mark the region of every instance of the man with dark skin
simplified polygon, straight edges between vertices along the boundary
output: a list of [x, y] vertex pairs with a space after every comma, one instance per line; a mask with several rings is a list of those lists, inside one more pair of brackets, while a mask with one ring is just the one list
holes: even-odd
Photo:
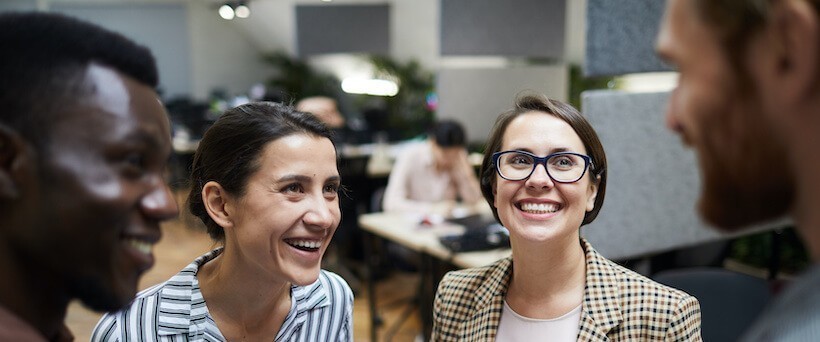
[[792, 283], [775, 301], [743, 337], [750, 341], [820, 341], [820, 235], [820, 70], [820, 0], [669, 0], [657, 42], [657, 50], [660, 56], [678, 68], [680, 75], [678, 87], [673, 91], [666, 116], [669, 127], [697, 152], [703, 183], [698, 209], [705, 219], [720, 229], [731, 231], [787, 215], [793, 219], [815, 265]]
[[56, 14], [38, 13], [10, 13], [0, 15], [0, 280], [0, 341], [54, 341], [72, 339], [63, 322], [69, 302], [77, 298], [92, 310], [105, 311], [118, 309], [133, 300], [140, 275], [154, 264], [151, 248], [160, 238], [159, 222], [175, 217], [179, 211], [162, 174], [171, 151], [169, 120], [155, 90], [158, 80], [154, 59], [149, 51], [120, 35], [90, 24]]

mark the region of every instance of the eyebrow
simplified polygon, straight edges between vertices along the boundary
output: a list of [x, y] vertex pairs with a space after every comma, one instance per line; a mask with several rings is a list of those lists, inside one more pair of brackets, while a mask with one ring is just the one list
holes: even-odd
[[[304, 175], [286, 175], [276, 180], [277, 183], [297, 182], [304, 183], [308, 183], [312, 181], [312, 178]], [[325, 182], [340, 182], [341, 176], [335, 175], [328, 178]]]
[[[568, 148], [564, 147], [557, 147], [549, 150], [549, 154], [564, 152], [568, 152], [572, 151]], [[509, 150], [523, 151], [528, 152], [532, 154], [536, 154], [531, 149], [527, 148], [513, 148]]]

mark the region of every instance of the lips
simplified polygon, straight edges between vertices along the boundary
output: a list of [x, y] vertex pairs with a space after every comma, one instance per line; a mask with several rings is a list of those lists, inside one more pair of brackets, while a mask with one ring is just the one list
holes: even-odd
[[140, 271], [144, 271], [149, 269], [153, 266], [154, 260], [152, 253], [152, 249], [158, 238], [141, 237], [133, 236], [125, 236], [120, 239], [125, 246], [124, 250], [126, 254], [137, 266]]
[[293, 247], [302, 251], [315, 252], [320, 250], [323, 244], [323, 240], [292, 238], [284, 239], [284, 242]]

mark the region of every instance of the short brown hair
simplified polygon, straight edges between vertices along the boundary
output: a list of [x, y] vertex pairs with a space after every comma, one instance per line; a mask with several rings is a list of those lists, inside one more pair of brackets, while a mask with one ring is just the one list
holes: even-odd
[[597, 195], [593, 209], [585, 214], [582, 225], [590, 223], [595, 219], [603, 203], [606, 191], [607, 175], [606, 169], [607, 165], [606, 156], [602, 145], [595, 131], [586, 119], [571, 105], [539, 95], [525, 95], [516, 99], [514, 108], [499, 115], [493, 127], [486, 145], [480, 173], [481, 189], [484, 197], [489, 204], [496, 219], [499, 219], [497, 211], [493, 204], [494, 200], [493, 190], [495, 186], [496, 172], [492, 157], [493, 153], [500, 151], [506, 128], [512, 120], [525, 113], [532, 112], [542, 112], [556, 117], [568, 123], [580, 138], [592, 162], [590, 167], [589, 174], [593, 181], [597, 180], [598, 184]]

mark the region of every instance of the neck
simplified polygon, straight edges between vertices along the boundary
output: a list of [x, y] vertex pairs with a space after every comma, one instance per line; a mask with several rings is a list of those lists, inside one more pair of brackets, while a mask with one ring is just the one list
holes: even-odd
[[795, 186], [797, 190], [793, 212], [793, 216], [797, 229], [801, 236], [804, 244], [810, 254], [811, 259], [815, 263], [820, 262], [820, 177], [820, 161], [813, 157], [809, 157], [804, 159], [798, 168]]
[[54, 273], [46, 270], [41, 266], [33, 265], [31, 260], [20, 262], [27, 257], [14, 254], [13, 249], [5, 243], [0, 243], [0, 276], [3, 280], [0, 284], [0, 305], [39, 332], [47, 339], [51, 340], [57, 336], [64, 326], [64, 321], [69, 301], [69, 297], [62, 286], [62, 282], [53, 277]]
[[792, 113], [788, 116], [798, 116], [801, 120], [800, 124], [788, 125], [788, 134], [783, 135], [790, 153], [791, 167], [794, 173], [794, 185], [796, 193], [792, 213], [795, 223], [804, 243], [810, 254], [812, 261], [816, 263], [820, 262], [820, 176], [820, 159], [815, 157], [820, 146], [820, 114], [814, 110], [820, 103], [820, 98], [817, 102], [799, 114]]
[[513, 274], [507, 296], [507, 302], [516, 312], [526, 317], [546, 319], [560, 316], [573, 309], [582, 302], [586, 276], [585, 254], [579, 242], [579, 237], [577, 233], [563, 240], [536, 244], [530, 243], [518, 244], [513, 250]]
[[203, 265], [197, 275], [202, 293], [206, 301], [209, 311], [227, 339], [232, 340], [241, 340], [253, 335], [259, 331], [270, 334], [272, 326], [277, 331], [290, 309], [291, 302], [290, 295], [290, 283], [283, 280], [274, 280], [260, 276], [259, 270], [249, 270], [247, 261], [242, 260], [235, 247], [228, 246], [218, 257]]

